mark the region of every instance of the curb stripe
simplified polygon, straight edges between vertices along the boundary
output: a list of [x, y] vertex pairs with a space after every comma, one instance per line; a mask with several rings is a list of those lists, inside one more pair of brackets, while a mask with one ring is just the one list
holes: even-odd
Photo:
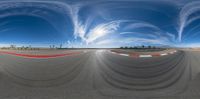
[[163, 54], [159, 54], [162, 56], [169, 55], [166, 53], [161, 53]]
[[162, 55], [159, 54], [152, 54], [152, 57], [158, 57]]
[[169, 52], [169, 54], [174, 54], [176, 52]]
[[176, 50], [171, 52], [165, 53], [160, 53], [162, 54], [158, 53], [155, 53], [147, 55], [141, 55], [137, 53], [123, 54], [122, 52], [118, 51], [114, 51], [110, 50], [112, 51], [108, 51], [114, 54], [122, 55], [123, 56], [127, 56], [137, 58], [141, 57], [140, 58], [150, 57], [154, 57], [165, 56], [171, 54], [173, 54], [177, 52]]
[[133, 58], [139, 57], [139, 54], [131, 53], [133, 54], [129, 54], [130, 57], [135, 57]]
[[143, 58], [148, 57], [152, 57], [152, 55], [141, 55], [138, 57], [145, 57]]
[[69, 53], [61, 54], [45, 55], [37, 55], [25, 54], [21, 54], [12, 52], [0, 51], [0, 53], [12, 55], [21, 57], [32, 58], [53, 58], [66, 56], [70, 56], [80, 54], [80, 52]]
[[127, 54], [118, 54], [124, 56], [130, 56]]

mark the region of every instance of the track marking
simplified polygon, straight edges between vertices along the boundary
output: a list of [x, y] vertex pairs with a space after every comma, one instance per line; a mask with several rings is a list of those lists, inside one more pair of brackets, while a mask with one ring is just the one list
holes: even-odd
[[169, 52], [169, 54], [174, 54], [176, 52]]
[[163, 53], [154, 53], [147, 55], [141, 55], [137, 53], [124, 54], [124, 53], [117, 51], [113, 51], [109, 50], [109, 52], [113, 54], [117, 54], [123, 56], [127, 56], [136, 58], [149, 57], [154, 57], [165, 56], [171, 54], [173, 54], [177, 52], [176, 50], [171, 52]]
[[166, 53], [163, 53], [159, 55], [164, 56], [169, 55]]
[[157, 53], [155, 54], [156, 53], [152, 54], [152, 57], [157, 57], [161, 56], [161, 55]]
[[60, 54], [46, 55], [40, 55], [26, 54], [21, 54], [13, 52], [0, 51], [0, 53], [11, 55], [18, 56], [19, 57], [30, 58], [43, 59], [50, 58], [54, 58], [68, 56], [76, 55], [82, 53], [80, 52], [76, 52], [70, 53]]
[[139, 55], [139, 57], [147, 58], [148, 57], [152, 57], [152, 55]]
[[129, 54], [118, 54], [124, 56], [129, 56]]

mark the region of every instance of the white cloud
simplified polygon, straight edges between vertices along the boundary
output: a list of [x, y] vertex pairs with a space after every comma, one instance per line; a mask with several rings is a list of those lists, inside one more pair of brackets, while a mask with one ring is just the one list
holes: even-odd
[[[75, 39], [79, 38], [81, 39], [80, 43], [79, 41], [69, 41], [68, 39], [67, 44], [70, 46], [89, 46], [93, 44], [100, 45], [109, 45], [132, 44], [130, 43], [137, 44], [147, 43], [154, 44], [165, 44], [169, 43], [169, 40], [175, 38], [175, 35], [168, 33], [163, 34], [164, 32], [158, 27], [152, 24], [135, 20], [114, 20], [106, 22], [95, 25], [97, 26], [92, 26], [94, 28], [89, 29], [89, 27], [91, 27], [91, 23], [92, 23], [96, 16], [97, 15], [90, 15], [90, 17], [86, 18], [85, 22], [84, 24], [82, 19], [81, 21], [79, 17], [79, 12], [84, 5], [85, 7], [85, 4], [72, 4], [70, 5], [66, 3], [62, 2], [51, 1], [45, 2], [41, 1], [34, 1], [37, 3], [41, 3], [41, 4], [37, 6], [42, 7], [46, 7], [55, 11], [66, 13], [66, 15], [69, 15], [72, 20], [74, 28], [74, 37]], [[123, 27], [124, 30], [128, 30], [131, 29], [131, 30], [139, 28], [147, 27], [155, 30], [157, 32], [145, 33], [130, 31], [122, 31], [121, 33], [117, 34], [119, 29], [123, 28], [119, 26], [122, 24], [120, 23], [128, 23], [130, 24], [125, 27]], [[13, 5], [17, 6], [21, 6], [23, 4], [23, 6], [27, 6], [29, 5], [25, 5], [22, 3], [16, 3], [14, 4], [9, 3], [5, 4], [0, 7], [2, 9], [13, 7]], [[134, 35], [130, 37], [125, 37], [127, 38], [122, 37], [121, 38], [120, 35], [126, 35], [127, 34], [135, 34], [147, 36], [143, 38], [135, 36], [136, 37], [133, 37]], [[105, 38], [113, 35], [111, 34], [118, 35], [120, 36], [116, 38], [112, 38], [114, 39], [107, 38]], [[100, 17], [103, 17], [105, 13], [100, 11], [96, 13], [98, 14], [100, 13]], [[38, 12], [34, 10], [33, 12], [29, 13], [30, 14], [38, 15], [39, 12]], [[53, 4], [56, 6], [50, 7], [48, 5], [42, 4], [44, 3]], [[182, 21], [180, 22], [184, 22], [185, 18], [186, 16], [187, 18], [187, 14], [186, 14]], [[154, 39], [146, 38], [148, 37], [156, 38]], [[23, 11], [21, 12], [15, 12], [16, 14], [18, 13], [22, 13]], [[39, 13], [45, 14], [45, 12], [41, 12]], [[14, 13], [7, 13], [8, 15]], [[195, 19], [191, 19], [191, 21], [193, 20], [197, 20]], [[108, 18], [103, 18], [106, 19], [110, 19]], [[28, 14], [27, 12], [23, 12]], [[188, 15], [190, 14], [188, 11]], [[2, 16], [1, 14], [0, 17]]]
[[137, 23], [132, 23], [126, 27], [124, 28], [127, 29], [134, 29], [138, 28], [147, 27], [157, 30], [161, 30], [159, 28], [151, 24], [144, 22], [135, 22]]
[[188, 4], [185, 5], [182, 9], [179, 16], [179, 24], [178, 37], [178, 41], [181, 42], [182, 41], [182, 37], [184, 30], [185, 27], [187, 27], [187, 25], [196, 20], [200, 18], [199, 16], [191, 18], [189, 18], [191, 14], [196, 13], [194, 12], [200, 11], [200, 5], [199, 7], [200, 3], [199, 1], [195, 1], [197, 2], [192, 2]]
[[111, 33], [117, 32], [116, 31], [119, 27], [120, 21], [113, 21], [111, 22], [105, 23], [98, 25], [94, 28], [91, 30], [90, 31], [87, 35], [86, 41], [88, 43], [86, 44], [91, 43], [96, 40]]

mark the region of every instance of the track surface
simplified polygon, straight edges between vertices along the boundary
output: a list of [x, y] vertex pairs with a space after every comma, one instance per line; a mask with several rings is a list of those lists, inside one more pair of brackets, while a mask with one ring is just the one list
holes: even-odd
[[7, 54], [0, 54], [0, 99], [199, 99], [200, 95], [200, 52], [184, 51], [179, 51], [174, 54], [165, 56], [148, 58], [135, 58], [123, 56], [111, 53], [106, 50], [87, 50], [89, 51], [80, 54], [76, 54], [71, 56], [66, 56], [54, 58], [39, 59], [35, 59], [15, 56]]

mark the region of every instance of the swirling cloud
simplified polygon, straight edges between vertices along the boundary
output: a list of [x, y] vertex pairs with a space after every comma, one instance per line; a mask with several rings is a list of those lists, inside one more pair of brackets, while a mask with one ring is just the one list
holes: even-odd
[[[143, 45], [141, 44], [150, 45], [175, 45], [182, 42], [183, 37], [190, 38], [190, 37], [198, 34], [198, 32], [192, 34], [188, 34], [197, 30], [198, 26], [191, 26], [192, 23], [200, 19], [200, 16], [195, 14], [199, 11], [200, 7], [198, 5], [200, 4], [198, 1], [190, 3], [184, 2], [186, 1], [160, 0], [151, 1], [145, 0], [131, 0], [121, 1], [123, 0], [107, 1], [104, 0], [87, 2], [79, 1], [47, 1], [39, 0], [35, 1], [32, 0], [28, 1], [0, 1], [0, 33], [13, 32], [17, 29], [20, 29], [29, 24], [37, 24], [35, 25], [30, 25], [25, 29], [33, 30], [40, 33], [45, 32], [52, 32], [46, 35], [52, 40], [43, 39], [50, 42], [53, 44], [63, 43], [67, 46], [72, 47], [91, 47], [104, 46], [102, 47], [110, 46], [117, 47], [125, 45]], [[18, 21], [23, 19], [24, 23], [21, 25], [15, 27], [15, 23], [19, 23]], [[36, 39], [37, 43], [42, 43], [37, 39]], [[39, 26], [39, 22], [44, 26]], [[43, 44], [48, 44], [48, 42], [43, 42]], [[28, 18], [24, 18], [24, 16], [30, 17]], [[30, 18], [35, 21], [30, 21]], [[178, 31], [177, 28], [177, 21], [178, 23]], [[21, 16], [19, 18], [15, 16]], [[1, 41], [0, 41], [2, 43], [6, 43]], [[6, 41], [5, 39], [2, 40]]]
[[181, 41], [182, 39], [183, 33], [185, 28], [193, 22], [199, 19], [200, 19], [200, 16], [197, 15], [196, 17], [194, 14], [199, 12], [197, 11], [200, 11], [200, 5], [199, 7], [200, 2], [198, 1], [194, 1], [196, 2], [187, 3], [189, 4], [184, 5], [181, 11], [180, 10], [179, 21], [179, 25], [178, 36], [178, 40]]
[[[98, 44], [105, 44], [107, 43], [120, 44], [121, 46], [126, 45], [140, 45], [144, 44], [161, 45], [173, 45], [173, 43], [171, 43], [175, 41], [175, 35], [171, 33], [167, 33], [158, 28], [158, 27], [148, 23], [142, 22], [138, 22], [130, 23], [130, 21], [129, 20], [129, 24], [125, 26], [119, 34], [118, 39], [121, 39], [119, 40], [106, 40], [98, 42]], [[145, 28], [145, 32], [144, 30]]]
[[[99, 3], [94, 2], [83, 6], [83, 5], [77, 7], [75, 13], [76, 11], [76, 21], [77, 27], [75, 33], [76, 37], [80, 37], [84, 43], [85, 42], [88, 45], [94, 46], [95, 43], [97, 47], [98, 46], [103, 44], [105, 45], [108, 44], [120, 44], [115, 42], [117, 41], [126, 39], [128, 44], [134, 44], [136, 41], [137, 42], [141, 44], [145, 42], [144, 41], [148, 42], [148, 40], [153, 42], [149, 42], [149, 44], [156, 44], [155, 40], [151, 40], [154, 39], [162, 38], [156, 41], [159, 44], [167, 44], [171, 43], [175, 41], [175, 34], [170, 31], [165, 31], [166, 29], [162, 27], [164, 27], [169, 24], [173, 24], [171, 20], [168, 20], [171, 18], [170, 13], [174, 13], [175, 12], [166, 13], [165, 10], [169, 10], [167, 6], [171, 6], [173, 7], [175, 5], [161, 3], [159, 2], [151, 2], [129, 1], [124, 1], [114, 2], [110, 1], [106, 2], [105, 1], [101, 2], [97, 2]], [[146, 17], [152, 18], [160, 16], [161, 14], [163, 19], [162, 18], [163, 23], [165, 22], [166, 24], [161, 24], [162, 22], [154, 22], [150, 19], [151, 20], [147, 20], [148, 18]], [[151, 14], [142, 15], [146, 13], [143, 13], [146, 12], [151, 12]], [[140, 29], [140, 31], [136, 31], [133, 29]], [[128, 37], [124, 37], [124, 36], [125, 34], [130, 36]], [[142, 7], [138, 5], [143, 3]], [[112, 36], [112, 39], [108, 38]], [[140, 10], [144, 12], [139, 12]], [[146, 30], [146, 33], [143, 32]], [[128, 39], [128, 38], [132, 38], [133, 39]], [[131, 42], [130, 40], [135, 41]], [[124, 34], [124, 35], [120, 35], [120, 34]], [[164, 7], [160, 7], [163, 6], [164, 4]], [[158, 42], [159, 40], [161, 43]], [[167, 19], [168, 21], [165, 20]]]
[[[58, 40], [58, 42], [63, 42], [62, 40], [66, 39], [68, 38], [63, 36], [70, 36], [70, 32], [73, 32], [72, 25], [70, 9], [69, 5], [65, 3], [53, 1], [23, 1], [1, 1], [0, 4], [0, 34], [5, 37], [1, 38], [1, 42], [6, 43], [34, 43], [42, 43], [40, 44], [51, 43], [53, 43], [51, 44], [57, 43], [52, 41]], [[68, 34], [65, 33], [68, 32]]]

